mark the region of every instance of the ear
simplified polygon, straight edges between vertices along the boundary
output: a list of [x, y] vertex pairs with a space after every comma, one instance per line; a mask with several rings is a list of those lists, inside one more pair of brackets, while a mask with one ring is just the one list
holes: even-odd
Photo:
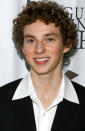
[[72, 45], [73, 44], [69, 44], [69, 45], [64, 46], [63, 51], [64, 55], [66, 53], [71, 49]]
[[22, 51], [24, 55], [24, 48], [22, 46]]

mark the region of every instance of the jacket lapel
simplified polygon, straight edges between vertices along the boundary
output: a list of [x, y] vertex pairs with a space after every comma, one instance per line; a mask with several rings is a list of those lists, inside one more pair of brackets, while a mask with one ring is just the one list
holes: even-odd
[[[70, 124], [71, 124], [75, 121], [76, 115], [75, 116], [76, 112], [78, 114], [80, 107], [79, 109], [80, 105], [78, 104], [76, 104], [68, 101], [64, 99], [58, 106], [55, 116], [51, 130], [52, 131], [64, 131], [62, 130], [67, 131], [69, 130], [70, 131], [69, 126], [70, 128]], [[72, 129], [71, 131], [73, 131]]]
[[35, 121], [33, 108], [32, 101], [30, 98], [31, 97], [27, 97], [19, 100], [14, 100], [12, 103], [14, 112], [15, 111], [16, 112], [18, 120], [19, 120], [19, 124], [21, 121], [21, 126], [23, 127], [23, 131], [36, 131], [36, 126]]

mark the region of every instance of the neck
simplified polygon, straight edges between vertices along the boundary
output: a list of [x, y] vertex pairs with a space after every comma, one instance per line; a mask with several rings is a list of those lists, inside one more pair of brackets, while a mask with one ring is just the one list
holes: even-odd
[[57, 72], [52, 73], [54, 72], [48, 74], [40, 75], [36, 74], [35, 72], [31, 72], [31, 76], [34, 87], [39, 98], [43, 104], [44, 108], [46, 108], [51, 104], [53, 100], [56, 96], [58, 93], [59, 88], [61, 83], [62, 77], [62, 71], [55, 71]]
[[59, 73], [55, 73], [40, 75], [38, 75], [34, 73], [31, 73], [31, 77], [35, 88], [43, 91], [43, 92], [47, 92], [45, 91], [48, 90], [50, 91], [51, 87], [53, 90], [53, 87], [56, 87], [56, 90], [60, 84], [58, 83], [61, 83], [62, 76], [62, 72]]

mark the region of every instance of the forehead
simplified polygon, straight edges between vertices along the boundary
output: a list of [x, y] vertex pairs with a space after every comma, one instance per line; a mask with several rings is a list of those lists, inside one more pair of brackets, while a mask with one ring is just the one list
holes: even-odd
[[42, 35], [50, 33], [62, 34], [60, 32], [60, 28], [55, 26], [55, 24], [53, 23], [46, 24], [43, 22], [39, 20], [37, 20], [37, 21], [31, 24], [25, 26], [24, 29], [24, 36], [28, 34], [33, 35], [39, 36]]

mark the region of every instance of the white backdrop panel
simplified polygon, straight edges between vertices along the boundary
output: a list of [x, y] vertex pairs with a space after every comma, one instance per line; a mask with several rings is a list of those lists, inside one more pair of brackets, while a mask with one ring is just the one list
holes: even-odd
[[3, 0], [1, 1], [0, 2], [0, 86], [14, 80], [24, 76], [27, 70], [26, 69], [24, 65], [24, 62], [20, 60], [20, 58], [18, 57], [15, 49], [14, 46], [12, 39], [12, 22], [13, 20], [22, 9], [22, 7], [26, 4], [27, 0]]

